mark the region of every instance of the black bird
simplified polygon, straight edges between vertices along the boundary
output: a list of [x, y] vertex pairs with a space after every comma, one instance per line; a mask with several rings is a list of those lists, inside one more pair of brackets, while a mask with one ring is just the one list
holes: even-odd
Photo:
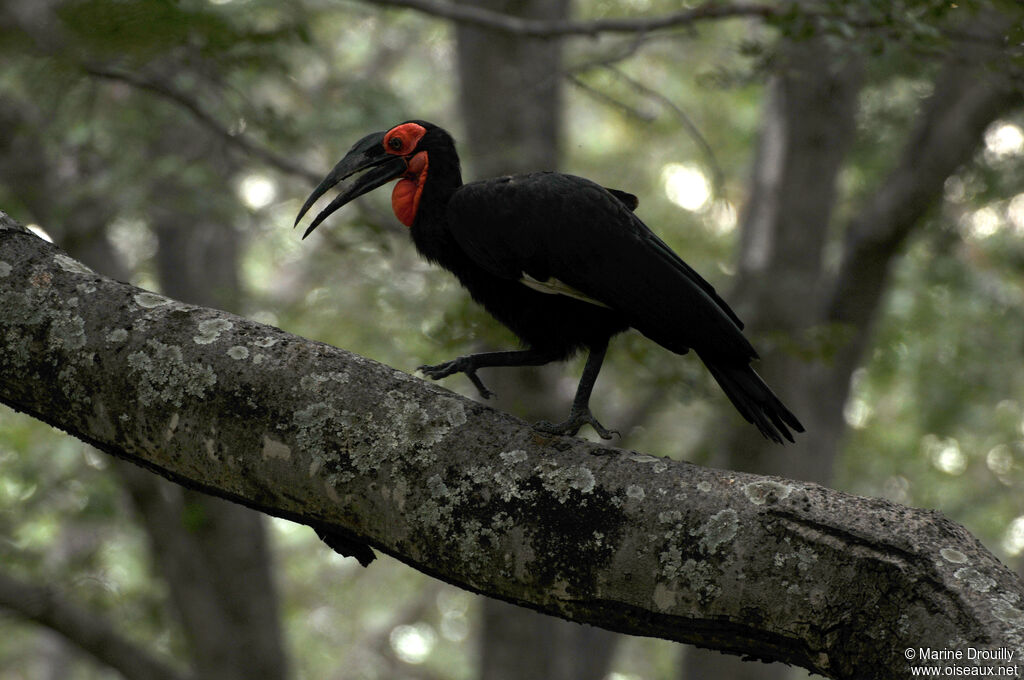
[[317, 199], [340, 182], [361, 171], [313, 221], [303, 239], [340, 206], [396, 178], [391, 206], [422, 255], [452, 272], [478, 303], [519, 337], [526, 349], [468, 355], [418, 369], [434, 380], [464, 372], [485, 399], [491, 395], [475, 372], [482, 367], [534, 366], [567, 359], [582, 348], [590, 352], [567, 420], [558, 424], [539, 422], [534, 427], [545, 433], [575, 435], [583, 424], [589, 424], [605, 439], [612, 435], [591, 413], [588, 402], [611, 338], [631, 327], [673, 352], [684, 354], [693, 348], [742, 416], [773, 442], [794, 441], [790, 429], [801, 432], [804, 428], [749, 365], [758, 355], [742, 333], [742, 322], [712, 287], [635, 216], [636, 197], [569, 174], [546, 172], [501, 177], [463, 184], [454, 140], [443, 128], [417, 119], [361, 138], [306, 200], [296, 219], [296, 225]]

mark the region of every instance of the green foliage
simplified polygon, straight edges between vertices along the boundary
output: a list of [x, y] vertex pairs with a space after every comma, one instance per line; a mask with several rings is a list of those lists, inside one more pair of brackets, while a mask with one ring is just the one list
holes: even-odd
[[215, 50], [238, 42], [240, 33], [222, 17], [212, 12], [185, 8], [181, 4], [167, 0], [151, 0], [143, 2], [100, 0], [82, 0], [63, 4], [56, 12], [64, 27], [71, 33], [79, 48], [94, 58], [105, 58], [132, 55], [143, 63], [183, 44], [194, 45]]
[[[126, 636], [143, 644], [166, 648], [165, 632], [170, 628], [170, 613], [159, 604], [163, 596], [161, 584], [149, 575], [145, 535], [125, 513], [116, 477], [111, 474], [109, 457], [66, 435], [3, 407], [0, 411], [0, 559], [6, 575], [50, 586], [97, 614], [116, 620]], [[25, 677], [18, 672], [35, 667], [38, 642], [7, 616], [0, 623], [0, 677]], [[75, 677], [99, 677], [82, 674]]]
[[[858, 493], [888, 496], [898, 501], [920, 506], [940, 508], [988, 539], [992, 548], [1020, 552], [1021, 546], [1008, 539], [1008, 523], [1024, 513], [1024, 401], [1024, 378], [1020, 359], [1024, 341], [1024, 280], [1020, 277], [1024, 260], [1024, 215], [1020, 211], [1024, 160], [1019, 151], [1010, 155], [994, 153], [991, 145], [947, 184], [947, 207], [915, 242], [898, 270], [879, 329], [872, 360], [859, 374], [847, 416], [853, 427], [842, 477]], [[1020, 120], [997, 123], [1020, 126]]]

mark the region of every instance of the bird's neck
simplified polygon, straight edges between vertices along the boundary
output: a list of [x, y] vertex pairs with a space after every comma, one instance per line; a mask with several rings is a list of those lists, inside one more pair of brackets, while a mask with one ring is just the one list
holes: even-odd
[[461, 171], [458, 157], [453, 154], [435, 153], [429, 155], [428, 168], [425, 181], [411, 228], [414, 233], [425, 228], [430, 231], [435, 224], [439, 226], [444, 223], [447, 205], [452, 196], [462, 185]]
[[431, 153], [429, 157], [429, 171], [424, 191], [432, 200], [446, 204], [452, 194], [463, 185], [459, 158], [453, 153]]
[[436, 160], [432, 155], [427, 178], [414, 221], [410, 230], [414, 242], [420, 253], [428, 259], [450, 270], [459, 268], [456, 263], [449, 261], [454, 257], [458, 258], [461, 254], [461, 249], [454, 241], [447, 227], [447, 207], [452, 196], [462, 185], [461, 172], [457, 156], [453, 160], [442, 153]]

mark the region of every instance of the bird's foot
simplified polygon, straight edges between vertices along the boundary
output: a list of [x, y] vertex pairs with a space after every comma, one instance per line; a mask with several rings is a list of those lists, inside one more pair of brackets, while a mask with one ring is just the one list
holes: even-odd
[[613, 434], [621, 436], [617, 430], [606, 429], [593, 415], [588, 407], [580, 408], [573, 407], [567, 420], [556, 424], [545, 421], [539, 421], [533, 425], [534, 430], [548, 434], [575, 436], [583, 425], [588, 424], [595, 430], [602, 439], [611, 439]]
[[455, 359], [435, 365], [420, 365], [417, 370], [433, 380], [437, 380], [460, 372], [465, 374], [475, 386], [483, 399], [488, 399], [495, 394], [487, 388], [476, 374], [476, 365], [472, 360], [472, 356], [460, 356]]

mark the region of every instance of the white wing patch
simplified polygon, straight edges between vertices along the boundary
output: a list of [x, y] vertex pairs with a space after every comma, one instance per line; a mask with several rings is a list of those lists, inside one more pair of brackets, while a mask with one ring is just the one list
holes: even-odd
[[540, 292], [548, 294], [558, 294], [567, 296], [592, 304], [603, 307], [608, 308], [608, 305], [588, 296], [555, 278], [551, 277], [544, 281], [538, 280], [524, 272], [519, 281], [529, 287]]

